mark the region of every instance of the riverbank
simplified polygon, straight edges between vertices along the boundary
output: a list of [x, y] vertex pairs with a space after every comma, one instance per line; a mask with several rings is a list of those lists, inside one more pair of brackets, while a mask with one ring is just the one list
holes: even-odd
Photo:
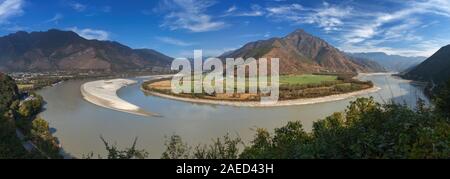
[[119, 98], [117, 95], [117, 91], [122, 88], [129, 85], [136, 84], [137, 82], [133, 80], [123, 79], [114, 79], [112, 80], [102, 80], [90, 82], [86, 83], [81, 86], [81, 93], [84, 99], [96, 105], [110, 109], [142, 116], [158, 116], [157, 114], [145, 111], [139, 107]]
[[328, 96], [316, 98], [308, 98], [304, 99], [288, 100], [279, 101], [274, 104], [265, 104], [258, 102], [237, 102], [227, 101], [209, 100], [205, 99], [187, 98], [173, 96], [152, 91], [148, 91], [143, 89], [140, 89], [144, 91], [148, 94], [159, 97], [180, 101], [192, 103], [203, 104], [222, 105], [240, 107], [272, 107], [293, 106], [304, 105], [322, 103], [342, 100], [350, 98], [364, 95], [377, 92], [382, 88], [376, 87], [371, 88], [359, 91], [348, 93]]

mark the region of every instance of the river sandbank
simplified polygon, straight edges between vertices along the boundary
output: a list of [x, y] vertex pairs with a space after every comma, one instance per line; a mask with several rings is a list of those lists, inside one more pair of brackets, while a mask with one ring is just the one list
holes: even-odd
[[133, 80], [125, 79], [115, 79], [111, 80], [101, 80], [84, 83], [81, 87], [81, 93], [84, 99], [96, 105], [110, 109], [142, 116], [158, 116], [157, 114], [145, 111], [139, 107], [128, 102], [118, 97], [117, 91], [122, 88], [129, 85], [136, 84], [137, 82]]

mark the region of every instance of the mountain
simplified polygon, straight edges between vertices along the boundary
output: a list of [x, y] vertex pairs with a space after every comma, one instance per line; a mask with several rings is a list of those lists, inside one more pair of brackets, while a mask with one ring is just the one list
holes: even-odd
[[347, 55], [348, 58], [354, 62], [368, 69], [370, 73], [371, 72], [385, 72], [387, 71], [385, 67], [384, 67], [378, 63], [372, 60], [371, 60], [364, 58], [356, 57]]
[[151, 61], [153, 66], [167, 67], [170, 66], [170, 65], [173, 60], [173, 58], [167, 56], [155, 50], [151, 49], [135, 49], [134, 52], [139, 56], [145, 59], [147, 59]]
[[409, 68], [413, 67], [419, 64], [424, 61], [427, 57], [408, 57], [396, 55], [387, 55], [386, 53], [380, 52], [370, 52], [368, 53], [346, 53], [350, 56], [358, 58], [363, 58], [374, 61], [378, 63], [390, 71], [402, 72]]
[[374, 71], [351, 60], [337, 49], [323, 40], [307, 33], [303, 30], [298, 30], [282, 38], [275, 38], [248, 43], [241, 48], [231, 52], [221, 55], [219, 58], [223, 59], [228, 58], [237, 58], [241, 57], [245, 59], [252, 57], [257, 59], [260, 58], [280, 58], [280, 74], [295, 74], [321, 72], [367, 72]]
[[440, 84], [449, 80], [450, 80], [450, 45], [446, 45], [448, 46], [443, 47], [434, 54], [429, 58], [419, 65], [403, 75], [406, 78], [421, 81], [433, 82], [435, 84]]
[[53, 29], [45, 32], [33, 32], [29, 33], [20, 31], [0, 38], [0, 71], [37, 71], [60, 70], [93, 70], [120, 71], [140, 69], [156, 66], [168, 67], [173, 59], [169, 57], [153, 50], [145, 49], [136, 50], [116, 42], [108, 41], [88, 40], [71, 31], [64, 31]]

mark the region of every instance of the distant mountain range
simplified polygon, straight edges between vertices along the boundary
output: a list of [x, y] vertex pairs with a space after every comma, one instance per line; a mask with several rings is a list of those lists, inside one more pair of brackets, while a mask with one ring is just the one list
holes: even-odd
[[126, 46], [116, 42], [108, 41], [88, 40], [71, 31], [63, 31], [54, 29], [44, 32], [19, 32], [2, 37], [0, 37], [0, 71], [40, 71], [63, 70], [91, 70], [120, 71], [140, 69], [144, 68], [157, 66], [162, 67], [169, 67], [172, 60], [172, 58], [151, 49], [132, 49]]
[[385, 67], [375, 61], [364, 58], [356, 57], [352, 56], [347, 54], [347, 58], [348, 58], [359, 65], [364, 67], [370, 70], [367, 72], [384, 72], [388, 71]]
[[437, 85], [450, 80], [450, 45], [446, 45], [448, 46], [443, 47], [439, 50], [433, 55], [422, 63], [416, 67], [410, 70], [403, 75], [406, 78], [421, 81], [431, 82]]
[[[307, 33], [303, 30], [298, 30], [282, 38], [274, 38], [248, 43], [241, 48], [231, 52], [227, 52], [219, 57], [220, 59], [231, 58], [237, 58], [241, 57], [245, 59], [250, 57], [259, 58], [280, 58], [280, 74], [295, 74], [321, 72], [372, 72], [379, 71], [379, 66], [374, 62], [366, 60], [359, 60], [351, 59], [345, 54], [323, 40]], [[372, 69], [374, 65], [378, 69]]]
[[369, 60], [376, 62], [381, 65], [387, 70], [389, 71], [402, 72], [419, 64], [424, 61], [427, 57], [408, 57], [396, 55], [389, 55], [385, 53], [381, 52], [371, 52], [367, 53], [347, 53], [347, 56], [348, 55], [355, 58], [361, 58]]
[[[33, 32], [29, 33], [20, 31], [0, 38], [0, 71], [43, 71], [66, 70], [86, 70], [123, 71], [149, 68], [152, 67], [169, 67], [173, 59], [163, 54], [151, 49], [133, 49], [117, 42], [110, 41], [88, 40], [71, 31], [64, 31], [54, 29], [44, 32]], [[325, 41], [302, 30], [296, 30], [296, 31], [282, 38], [275, 38], [248, 43], [240, 49], [222, 54], [219, 58], [226, 58], [231, 57], [236, 58], [240, 57], [247, 58], [251, 57], [258, 58], [264, 57], [268, 58], [275, 57], [280, 59], [280, 73], [285, 74], [294, 74], [324, 72], [376, 72], [385, 71], [382, 65], [377, 64], [379, 58], [364, 58], [354, 54], [349, 55], [342, 52]]]

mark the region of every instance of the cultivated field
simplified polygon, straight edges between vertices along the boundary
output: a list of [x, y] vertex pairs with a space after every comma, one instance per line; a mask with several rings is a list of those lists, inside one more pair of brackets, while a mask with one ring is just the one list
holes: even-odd
[[286, 84], [293, 85], [315, 84], [319, 84], [323, 82], [326, 82], [335, 81], [339, 78], [337, 76], [329, 75], [312, 75], [306, 74], [308, 75], [296, 75], [280, 76], [280, 84], [282, 85]]
[[[372, 82], [364, 82], [352, 79], [352, 77], [347, 75], [320, 75], [307, 74], [303, 75], [292, 75], [280, 76], [280, 100], [288, 100], [306, 98], [314, 98], [353, 92], [366, 89], [373, 87]], [[235, 94], [221, 94], [191, 93], [173, 94], [171, 90], [171, 83], [170, 79], [161, 79], [163, 80], [152, 81], [144, 83], [142, 87], [145, 91], [154, 92], [181, 97], [204, 99], [231, 101], [258, 101], [263, 96], [268, 94], [262, 94], [258, 91], [257, 93], [249, 93], [249, 80], [247, 79], [245, 83], [246, 89], [246, 93], [238, 93], [235, 86]], [[223, 80], [224, 86], [224, 92], [226, 87], [226, 80]], [[191, 87], [191, 91], [193, 91], [193, 85]], [[195, 84], [192, 80], [191, 84]]]

